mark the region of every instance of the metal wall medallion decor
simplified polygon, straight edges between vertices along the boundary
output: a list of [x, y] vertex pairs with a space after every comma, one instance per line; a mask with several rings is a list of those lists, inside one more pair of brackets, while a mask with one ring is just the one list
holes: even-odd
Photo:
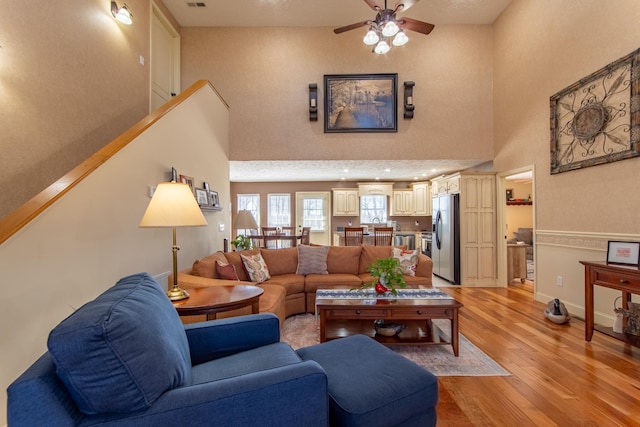
[[575, 83], [550, 97], [551, 157], [551, 174], [555, 174], [581, 168], [640, 156], [640, 48]]
[[397, 132], [397, 74], [357, 74], [353, 75], [324, 75], [325, 99], [325, 132]]

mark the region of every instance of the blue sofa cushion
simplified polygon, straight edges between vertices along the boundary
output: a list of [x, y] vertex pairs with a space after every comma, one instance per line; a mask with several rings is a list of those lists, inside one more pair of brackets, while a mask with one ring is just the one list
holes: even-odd
[[175, 309], [156, 281], [145, 272], [123, 278], [97, 298], [83, 306], [54, 328], [49, 335], [48, 347], [56, 365], [56, 373], [68, 390], [81, 411], [87, 414], [111, 412], [125, 413], [148, 408], [165, 391], [191, 382], [191, 366], [189, 348], [184, 328]]

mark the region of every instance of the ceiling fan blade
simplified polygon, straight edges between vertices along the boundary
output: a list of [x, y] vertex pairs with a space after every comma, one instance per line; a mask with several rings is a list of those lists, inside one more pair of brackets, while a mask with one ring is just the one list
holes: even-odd
[[379, 4], [378, 4], [376, 0], [364, 0], [369, 6], [372, 9], [377, 12], [383, 9], [382, 8]]
[[410, 8], [412, 6], [420, 0], [399, 0], [396, 4], [394, 10], [398, 12], [403, 12]]
[[399, 20], [401, 24], [401, 28], [421, 33], [427, 35], [434, 29], [434, 25], [432, 24], [405, 17], [404, 17]]
[[335, 34], [339, 34], [348, 31], [367, 25], [369, 25], [373, 22], [369, 20], [365, 21], [364, 21], [345, 26], [337, 28], [333, 30]]

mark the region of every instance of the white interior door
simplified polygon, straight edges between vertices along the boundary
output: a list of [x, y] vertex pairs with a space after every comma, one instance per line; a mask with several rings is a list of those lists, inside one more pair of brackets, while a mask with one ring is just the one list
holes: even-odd
[[303, 226], [311, 226], [310, 243], [321, 245], [331, 245], [331, 192], [296, 192], [296, 229], [300, 231]]
[[151, 37], [151, 58], [150, 62], [151, 76], [150, 111], [153, 111], [165, 104], [173, 96], [180, 91], [179, 82], [179, 36], [158, 9], [154, 8], [152, 16]]

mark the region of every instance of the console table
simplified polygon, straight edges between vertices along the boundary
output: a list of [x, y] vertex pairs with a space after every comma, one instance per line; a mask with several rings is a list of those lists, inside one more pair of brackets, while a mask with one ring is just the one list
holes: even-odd
[[636, 347], [640, 347], [640, 336], [623, 333], [614, 333], [612, 327], [605, 327], [594, 324], [594, 286], [600, 286], [621, 291], [623, 308], [627, 308], [627, 304], [631, 299], [632, 294], [640, 294], [640, 266], [630, 266], [610, 264], [603, 262], [580, 261], [585, 267], [585, 341], [591, 341], [594, 329], [595, 330], [618, 339]]

